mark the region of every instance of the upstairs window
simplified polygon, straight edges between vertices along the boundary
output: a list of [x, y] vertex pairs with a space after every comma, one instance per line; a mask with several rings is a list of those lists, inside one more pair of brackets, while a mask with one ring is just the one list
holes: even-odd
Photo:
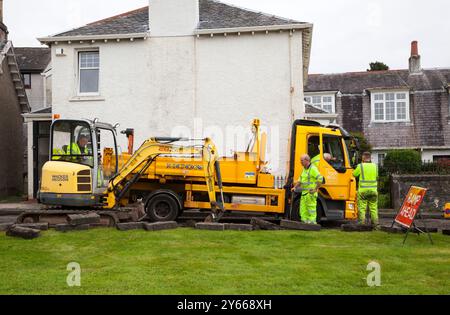
[[410, 120], [409, 113], [409, 93], [405, 91], [401, 92], [381, 92], [373, 93], [371, 98], [372, 116], [372, 120], [375, 122], [406, 122]]
[[335, 113], [335, 95], [307, 95], [305, 98], [305, 102], [314, 106], [315, 107], [320, 109], [328, 113]]
[[99, 94], [99, 82], [100, 62], [99, 51], [80, 51], [79, 54], [79, 94]]
[[29, 73], [23, 73], [22, 76], [24, 87], [26, 89], [31, 89], [31, 74]]

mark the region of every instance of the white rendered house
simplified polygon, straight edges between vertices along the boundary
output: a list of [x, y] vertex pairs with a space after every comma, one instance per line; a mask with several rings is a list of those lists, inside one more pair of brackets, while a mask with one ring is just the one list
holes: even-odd
[[[232, 149], [244, 149], [246, 140], [236, 140], [232, 134], [248, 130], [252, 119], [259, 117], [269, 132], [268, 155], [273, 172], [284, 176], [288, 157], [288, 143], [292, 124], [295, 119], [303, 118], [303, 89], [308, 73], [312, 31], [312, 24], [294, 21], [237, 7], [211, 0], [149, 0], [149, 6], [90, 24], [70, 31], [39, 39], [42, 43], [50, 46], [52, 53], [52, 86], [53, 114], [58, 114], [62, 118], [98, 118], [102, 121], [120, 124], [122, 129], [135, 128], [137, 145], [150, 136], [171, 136], [181, 133], [188, 133], [193, 137], [212, 136], [224, 155], [229, 155]], [[119, 135], [121, 148], [126, 151], [126, 139]]]

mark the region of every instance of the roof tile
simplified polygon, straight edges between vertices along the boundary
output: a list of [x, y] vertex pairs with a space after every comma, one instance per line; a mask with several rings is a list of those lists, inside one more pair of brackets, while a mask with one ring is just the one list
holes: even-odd
[[14, 50], [19, 67], [21, 71], [34, 71], [41, 72], [45, 70], [51, 60], [51, 52], [49, 48], [27, 47], [15, 47]]
[[[305, 24], [305, 23], [279, 17], [249, 10], [212, 0], [199, 0], [200, 18], [198, 29], [202, 30], [209, 29], [216, 29], [245, 27], [268, 26], [294, 24]], [[149, 7], [145, 7], [139, 9], [98, 21], [76, 29], [54, 35], [54, 37], [79, 36], [112, 35], [118, 35], [140, 33], [144, 33], [149, 31]]]
[[392, 70], [386, 71], [364, 72], [333, 74], [311, 74], [304, 92], [333, 91], [339, 91], [345, 94], [361, 94], [364, 90], [377, 89], [412, 89], [417, 91], [438, 90], [450, 83], [450, 69], [431, 69], [427, 70], [423, 70], [421, 74], [415, 74], [411, 75], [408, 70]]

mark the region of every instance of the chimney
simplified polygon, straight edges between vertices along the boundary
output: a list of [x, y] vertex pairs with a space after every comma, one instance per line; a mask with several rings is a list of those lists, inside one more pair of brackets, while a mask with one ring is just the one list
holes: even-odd
[[8, 40], [7, 39], [8, 31], [6, 25], [3, 24], [3, 0], [0, 0], [0, 42]]
[[410, 74], [419, 74], [422, 72], [421, 65], [421, 56], [419, 55], [418, 42], [414, 40], [411, 44], [411, 56], [409, 59], [409, 70]]
[[187, 36], [192, 35], [197, 27], [199, 22], [199, 0], [149, 0], [149, 12], [150, 36], [155, 37]]

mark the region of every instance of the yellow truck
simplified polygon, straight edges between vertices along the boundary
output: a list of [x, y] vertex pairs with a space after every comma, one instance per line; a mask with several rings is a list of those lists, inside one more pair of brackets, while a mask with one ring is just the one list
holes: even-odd
[[[279, 218], [299, 219], [299, 195], [291, 193], [291, 188], [302, 172], [300, 157], [306, 153], [320, 158], [319, 168], [325, 179], [325, 184], [321, 187], [318, 205], [318, 218], [328, 220], [357, 219], [356, 194], [356, 181], [352, 174], [356, 142], [346, 131], [338, 126], [324, 126], [314, 121], [298, 120], [293, 124], [290, 148], [289, 174], [281, 180], [268, 172], [265, 157], [267, 136], [261, 133], [259, 119], [252, 121], [253, 138], [246, 152], [237, 152], [231, 157], [219, 158], [213, 142], [209, 139], [204, 139], [200, 142], [182, 138], [150, 138], [135, 152], [119, 153], [116, 139], [117, 129], [109, 124], [86, 120], [54, 120], [51, 129], [51, 144], [50, 161], [44, 164], [38, 198], [41, 203], [50, 207], [64, 208], [30, 213], [21, 217], [23, 221], [39, 221], [50, 216], [94, 209], [115, 223], [123, 218], [128, 219], [123, 209], [142, 198], [147, 216], [152, 221], [175, 221], [185, 209], [212, 210], [213, 219], [219, 219], [223, 212], [270, 215]], [[334, 157], [330, 162], [324, 159], [325, 152]], [[132, 132], [127, 130], [126, 134], [132, 139]], [[88, 144], [80, 149], [83, 140]]]

